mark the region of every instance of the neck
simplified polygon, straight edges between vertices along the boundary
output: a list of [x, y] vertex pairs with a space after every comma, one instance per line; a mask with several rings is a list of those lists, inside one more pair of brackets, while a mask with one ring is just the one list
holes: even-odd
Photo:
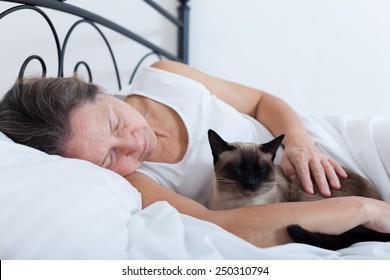
[[177, 153], [178, 149], [173, 145], [175, 145], [175, 141], [169, 136], [169, 134], [159, 130], [156, 130], [153, 128], [157, 138], [157, 148], [155, 154], [155, 155], [152, 159], [148, 160], [153, 162], [172, 163], [177, 163], [181, 159]]

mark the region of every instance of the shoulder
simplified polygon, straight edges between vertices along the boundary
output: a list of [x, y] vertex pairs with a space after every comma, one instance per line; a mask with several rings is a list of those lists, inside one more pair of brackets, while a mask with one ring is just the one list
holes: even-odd
[[152, 64], [151, 67], [179, 74], [184, 70], [190, 66], [187, 65], [179, 62], [168, 60], [161, 60]]
[[216, 79], [211, 76], [205, 73], [200, 71], [197, 69], [190, 66], [189, 65], [174, 61], [166, 60], [161, 60], [151, 65], [151, 67], [170, 72], [179, 75], [186, 77], [201, 83], [206, 86], [211, 80]]
[[201, 84], [207, 88], [209, 92], [221, 98], [221, 93], [228, 91], [232, 84], [232, 83], [208, 74], [188, 65], [178, 62], [166, 60], [162, 60], [155, 63], [150, 67], [152, 67], [167, 71], [176, 74], [183, 76], [196, 81]]

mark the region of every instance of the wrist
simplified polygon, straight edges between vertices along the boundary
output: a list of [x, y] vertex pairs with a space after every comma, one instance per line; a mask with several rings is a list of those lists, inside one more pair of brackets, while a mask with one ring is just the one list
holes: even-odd
[[354, 199], [356, 206], [355, 205], [356, 208], [357, 225], [367, 225], [373, 222], [372, 217], [376, 216], [375, 215], [374, 212], [375, 210], [371, 203], [370, 204], [370, 199], [363, 197], [356, 197], [352, 198]]
[[307, 148], [311, 149], [315, 147], [315, 142], [306, 130], [305, 130], [297, 132], [295, 131], [291, 131], [286, 132], [285, 137], [282, 143], [285, 148], [288, 147], [296, 147]]
[[378, 208], [372, 199], [368, 198], [361, 198], [362, 202], [361, 208], [362, 220], [361, 225], [371, 229], [377, 230], [376, 219], [378, 217], [382, 214], [378, 212]]

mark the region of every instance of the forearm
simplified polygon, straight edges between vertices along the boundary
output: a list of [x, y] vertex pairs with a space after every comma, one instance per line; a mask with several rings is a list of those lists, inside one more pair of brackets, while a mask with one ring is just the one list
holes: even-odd
[[278, 136], [282, 134], [286, 134], [283, 143], [286, 146], [295, 146], [310, 147], [315, 144], [311, 137], [305, 128], [296, 112], [285, 102], [277, 97], [264, 93], [263, 94], [256, 109], [255, 118], [270, 130], [273, 135]]
[[149, 178], [142, 174], [136, 172], [126, 177], [138, 190], [142, 195], [142, 204], [144, 208], [157, 201], [167, 201], [181, 213], [203, 220], [211, 222], [244, 239], [259, 247], [266, 247], [283, 244], [291, 242], [286, 230], [287, 225], [298, 224], [310, 230], [314, 230], [329, 233], [341, 233], [360, 224], [364, 224], [370, 221], [365, 213], [363, 205], [364, 198], [351, 197], [328, 199], [312, 202], [302, 202], [271, 204], [217, 211], [211, 211], [197, 202], [177, 194], [157, 184]]
[[302, 143], [303, 139], [311, 144], [311, 138], [304, 128], [298, 116], [290, 106], [282, 100], [261, 90], [250, 87], [240, 84], [213, 77], [188, 66], [180, 63], [168, 61], [159, 61], [152, 66], [181, 75], [188, 77], [205, 85], [212, 93], [225, 102], [229, 104], [241, 112], [256, 118], [272, 132], [276, 136], [282, 134], [286, 135], [284, 143]]
[[368, 218], [362, 198], [350, 197], [348, 198], [341, 198], [329, 199], [313, 202], [291, 203], [286, 203], [262, 205], [245, 208], [234, 209], [215, 212], [206, 219], [215, 223], [236, 235], [260, 247], [266, 247], [289, 243], [291, 240], [286, 231], [287, 226], [293, 224], [298, 224], [309, 230], [317, 231], [327, 233], [338, 234], [350, 229], [358, 225], [367, 223]]

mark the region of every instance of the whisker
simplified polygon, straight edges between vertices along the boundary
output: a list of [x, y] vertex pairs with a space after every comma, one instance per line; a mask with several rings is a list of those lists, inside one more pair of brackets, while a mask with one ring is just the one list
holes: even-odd
[[279, 186], [288, 187], [292, 186], [294, 184], [289, 182], [284, 183], [280, 183], [280, 181], [277, 185]]
[[218, 182], [230, 184], [237, 184], [237, 181], [234, 180], [221, 177], [216, 177], [216, 179]]

